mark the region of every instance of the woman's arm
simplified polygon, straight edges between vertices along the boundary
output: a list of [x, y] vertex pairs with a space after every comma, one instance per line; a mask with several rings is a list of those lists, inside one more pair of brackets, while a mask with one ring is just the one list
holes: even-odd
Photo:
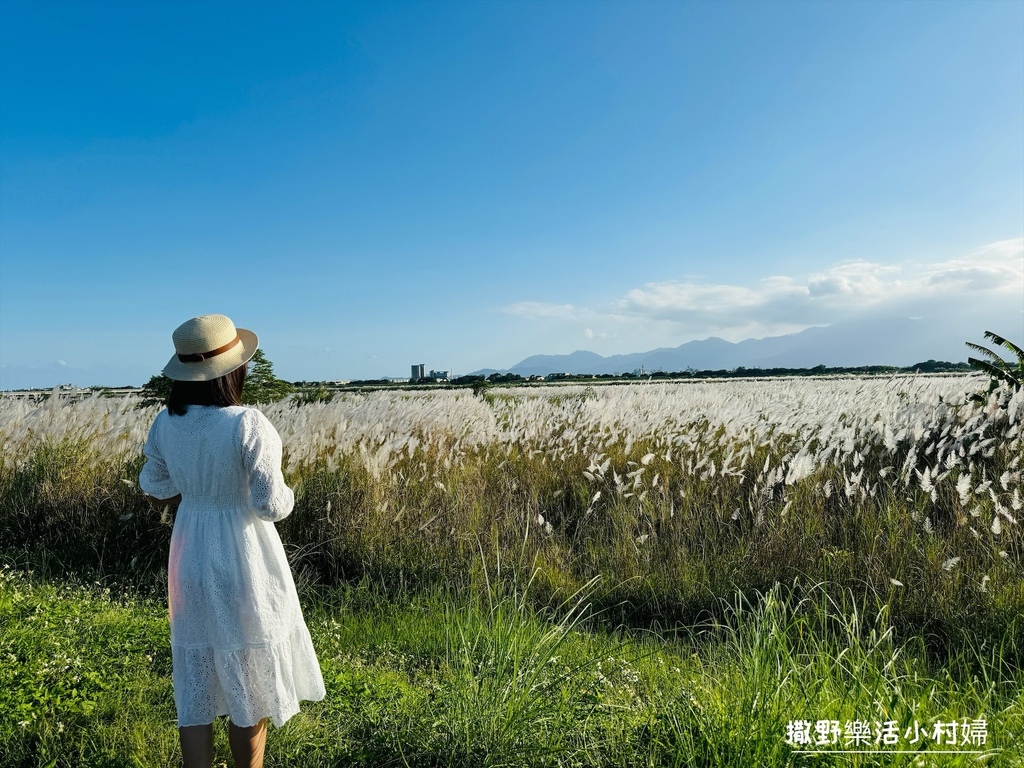
[[156, 509], [161, 509], [171, 503], [176, 507], [181, 498], [180, 492], [171, 478], [165, 462], [160, 450], [157, 435], [161, 421], [166, 418], [165, 411], [161, 411], [151, 427], [143, 448], [143, 453], [146, 459], [139, 476], [139, 486]]
[[243, 466], [247, 475], [250, 493], [251, 511], [263, 521], [276, 522], [285, 518], [291, 513], [294, 505], [294, 492], [286, 485], [282, 471], [282, 444], [278, 434], [272, 425], [260, 411], [250, 408], [243, 417], [241, 446]]

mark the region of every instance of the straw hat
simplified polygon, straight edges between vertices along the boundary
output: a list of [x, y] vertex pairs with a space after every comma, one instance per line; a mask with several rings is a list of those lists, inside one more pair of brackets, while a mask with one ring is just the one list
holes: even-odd
[[251, 331], [236, 327], [227, 316], [216, 314], [197, 316], [181, 325], [171, 334], [176, 352], [162, 371], [168, 378], [181, 381], [212, 381], [247, 363], [254, 355], [258, 346], [258, 337]]

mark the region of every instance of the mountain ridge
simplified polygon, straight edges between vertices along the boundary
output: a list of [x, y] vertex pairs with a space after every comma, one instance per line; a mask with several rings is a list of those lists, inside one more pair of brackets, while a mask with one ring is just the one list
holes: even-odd
[[507, 369], [484, 369], [473, 374], [512, 373], [524, 376], [558, 373], [579, 374], [617, 374], [638, 371], [732, 370], [741, 366], [749, 368], [809, 368], [819, 365], [834, 367], [852, 367], [876, 365], [908, 366], [928, 359], [939, 359], [954, 362], [966, 361], [965, 336], [936, 334], [935, 325], [910, 318], [889, 317], [811, 327], [797, 333], [731, 342], [716, 336], [686, 342], [675, 348], [661, 347], [643, 352], [617, 354], [606, 357], [592, 351], [579, 349], [569, 354], [543, 354], [531, 355]]

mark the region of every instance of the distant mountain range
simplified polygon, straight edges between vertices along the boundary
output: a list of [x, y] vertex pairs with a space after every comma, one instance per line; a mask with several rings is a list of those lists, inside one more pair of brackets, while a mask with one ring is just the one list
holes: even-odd
[[571, 374], [617, 374], [642, 369], [646, 371], [731, 370], [741, 366], [749, 368], [809, 368], [821, 364], [831, 367], [854, 367], [876, 365], [908, 366], [931, 359], [963, 363], [969, 354], [964, 341], [981, 341], [981, 329], [965, 329], [963, 336], [940, 332], [932, 323], [904, 318], [877, 318], [823, 327], [812, 327], [798, 333], [734, 343], [715, 337], [685, 343], [677, 347], [605, 357], [582, 349], [566, 355], [532, 355], [506, 370], [484, 369], [473, 374], [513, 373], [525, 376], [564, 372]]

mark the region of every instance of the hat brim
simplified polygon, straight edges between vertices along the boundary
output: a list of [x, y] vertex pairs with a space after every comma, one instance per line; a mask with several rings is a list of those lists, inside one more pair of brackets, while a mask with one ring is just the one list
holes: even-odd
[[163, 374], [172, 380], [183, 381], [209, 381], [219, 378], [249, 362], [256, 352], [259, 343], [257, 335], [248, 329], [235, 328], [241, 342], [228, 351], [202, 361], [186, 363], [179, 360], [176, 353], [163, 369]]

